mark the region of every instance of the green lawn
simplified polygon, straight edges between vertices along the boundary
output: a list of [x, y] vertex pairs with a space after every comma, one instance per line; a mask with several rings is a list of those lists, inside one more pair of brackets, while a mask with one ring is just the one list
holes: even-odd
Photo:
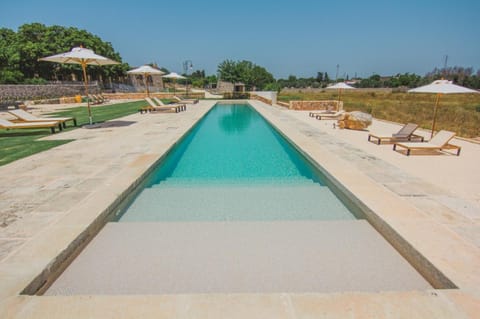
[[[39, 141], [40, 138], [51, 135], [50, 129], [38, 129], [32, 130], [19, 129], [15, 130], [0, 130], [0, 165], [4, 165], [14, 161], [39, 152], [70, 142], [71, 140]], [[93, 120], [97, 123], [122, 117], [139, 111], [137, 110], [146, 104], [144, 101], [131, 102], [101, 106], [92, 107]], [[50, 114], [51, 116], [66, 117], [72, 116], [77, 118], [78, 126], [89, 124], [87, 107], [77, 107], [60, 112]], [[73, 126], [68, 122], [66, 131], [79, 128]], [[56, 133], [60, 138], [63, 133]]]

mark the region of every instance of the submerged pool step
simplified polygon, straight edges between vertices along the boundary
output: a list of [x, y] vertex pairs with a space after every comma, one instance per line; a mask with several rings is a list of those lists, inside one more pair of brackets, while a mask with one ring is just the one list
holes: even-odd
[[346, 220], [355, 218], [327, 187], [314, 183], [307, 185], [285, 185], [281, 187], [277, 185], [223, 186], [197, 187], [188, 186], [183, 188], [177, 184], [169, 185], [165, 182], [162, 186], [144, 189], [121, 218], [119, 222], [138, 221], [263, 221], [288, 220]]
[[183, 178], [169, 178], [157, 184], [150, 186], [150, 188], [155, 188], [168, 186], [169, 187], [179, 186], [182, 187], [219, 187], [217, 186], [226, 187], [232, 187], [245, 186], [249, 187], [254, 186], [269, 186], [274, 185], [279, 187], [284, 186], [311, 186], [315, 184], [323, 186], [313, 181], [312, 179], [301, 176], [294, 176], [296, 177], [282, 178], [259, 178], [251, 179], [247, 178], [225, 179], [215, 179]]
[[98, 295], [201, 294], [232, 293], [323, 293], [398, 291], [426, 290], [432, 288], [366, 221], [358, 220], [343, 221], [232, 222], [108, 223], [47, 291], [46, 295]]

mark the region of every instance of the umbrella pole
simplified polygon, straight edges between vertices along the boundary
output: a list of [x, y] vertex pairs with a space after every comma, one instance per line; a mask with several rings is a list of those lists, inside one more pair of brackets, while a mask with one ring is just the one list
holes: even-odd
[[148, 84], [148, 80], [147, 76], [148, 76], [145, 72], [144, 77], [145, 85], [146, 87], [147, 97], [149, 97], [149, 91]]
[[89, 123], [91, 126], [93, 122], [92, 118], [92, 115], [90, 105], [90, 100], [88, 92], [88, 80], [86, 70], [86, 62], [82, 61], [82, 66], [84, 79], [85, 89], [87, 100], [87, 106], [89, 119]]
[[434, 134], [436, 122], [437, 108], [438, 110], [439, 99], [441, 94], [439, 92], [436, 97], [435, 107], [434, 108], [433, 121], [432, 126], [431, 137], [432, 139]]
[[339, 94], [337, 107], [337, 111], [341, 110], [340, 109], [340, 105], [341, 97], [342, 90], [340, 87], [339, 92]]

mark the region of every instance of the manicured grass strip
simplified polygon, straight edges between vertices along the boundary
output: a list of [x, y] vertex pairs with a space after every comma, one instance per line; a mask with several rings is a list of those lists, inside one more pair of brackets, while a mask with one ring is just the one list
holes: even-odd
[[[103, 122], [136, 113], [139, 109], [147, 104], [145, 101], [134, 101], [136, 102], [131, 102], [116, 104], [100, 106], [91, 106], [92, 114], [93, 121], [96, 123]], [[48, 114], [48, 116], [69, 117], [76, 117], [79, 126], [89, 124], [88, 111], [86, 105], [81, 107], [77, 107], [54, 113]]]
[[[72, 141], [69, 139], [63, 140], [39, 141], [40, 138], [51, 135], [50, 129], [34, 129], [30, 130], [20, 129], [15, 130], [0, 130], [0, 165], [4, 165], [25, 157], [35, 154]], [[145, 105], [145, 102], [139, 101], [93, 107], [92, 112], [94, 121], [98, 123], [132, 114], [138, 111], [139, 108]], [[76, 117], [79, 126], [89, 123], [87, 107], [78, 107], [50, 114], [50, 116], [67, 117], [71, 116]], [[72, 126], [71, 122], [68, 122], [66, 131], [79, 128]], [[56, 133], [60, 138], [62, 133]]]
[[66, 140], [44, 141], [34, 141], [30, 138], [25, 138], [21, 139], [16, 137], [18, 144], [5, 148], [3, 147], [2, 138], [0, 138], [1, 151], [0, 152], [0, 166], [7, 164], [14, 161], [43, 151], [61, 145], [68, 143], [73, 140]]

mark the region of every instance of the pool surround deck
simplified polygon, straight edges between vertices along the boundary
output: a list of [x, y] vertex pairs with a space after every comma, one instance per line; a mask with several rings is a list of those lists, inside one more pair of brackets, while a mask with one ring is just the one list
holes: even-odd
[[[107, 217], [123, 197], [127, 195], [155, 163], [214, 105], [215, 101], [202, 101], [181, 114], [134, 114], [120, 120], [134, 122], [128, 125], [107, 125], [94, 129], [79, 129], [46, 138], [51, 139], [75, 139], [75, 141], [0, 167], [3, 183], [0, 193], [3, 224], [0, 236], [0, 318], [126, 318], [134, 317], [151, 318], [173, 317], [246, 318], [307, 318], [311, 317], [342, 318], [350, 316], [361, 318], [476, 318], [480, 309], [479, 197], [478, 168], [477, 162], [480, 146], [465, 141], [455, 140], [463, 146], [461, 157], [447, 155], [407, 157], [394, 152], [387, 146], [377, 146], [367, 142], [368, 133], [334, 129], [331, 121], [316, 121], [308, 117], [308, 112], [292, 111], [255, 101], [248, 102], [306, 154], [372, 211], [386, 227], [407, 244], [404, 254], [417, 253], [459, 289], [434, 289], [426, 291], [365, 293], [361, 292], [326, 294], [315, 293], [297, 294], [199, 294], [128, 296], [74, 296], [70, 297], [22, 295], [22, 292], [33, 292], [52, 276], [52, 271], [102, 227]], [[395, 125], [375, 121], [379, 129], [395, 131]], [[447, 183], [436, 183], [444, 180], [443, 176], [448, 177]], [[459, 176], [458, 170], [467, 171]]]

